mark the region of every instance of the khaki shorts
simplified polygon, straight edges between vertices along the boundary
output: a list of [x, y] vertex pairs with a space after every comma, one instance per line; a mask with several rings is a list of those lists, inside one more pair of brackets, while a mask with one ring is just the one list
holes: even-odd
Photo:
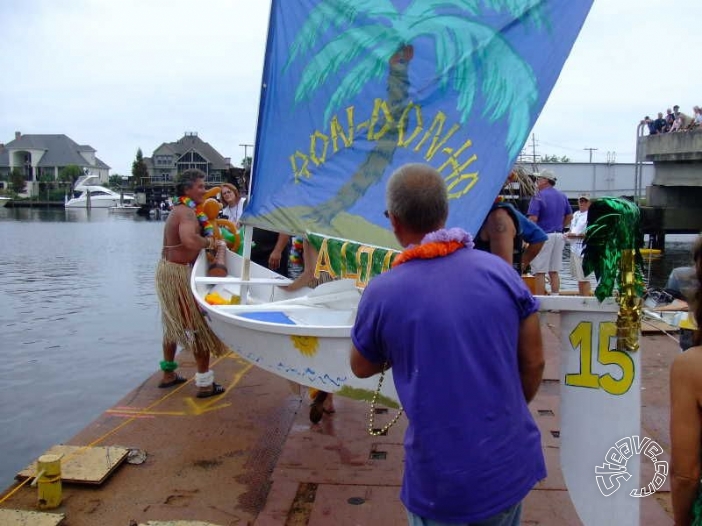
[[545, 242], [541, 250], [532, 261], [530, 266], [532, 274], [538, 274], [552, 272], [560, 272], [562, 267], [563, 251], [565, 247], [565, 239], [562, 233], [549, 233], [548, 238]]

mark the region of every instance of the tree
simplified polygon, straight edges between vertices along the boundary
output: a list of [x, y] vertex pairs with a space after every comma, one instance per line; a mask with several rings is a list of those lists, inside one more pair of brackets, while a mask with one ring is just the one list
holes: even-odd
[[[387, 78], [387, 105], [392, 119], [386, 132], [346, 184], [310, 217], [315, 221], [328, 224], [338, 213], [351, 207], [368, 189], [379, 181], [394, 155], [399, 137], [399, 124], [404, 108], [408, 105], [410, 84], [409, 67], [414, 55], [413, 41], [425, 38], [432, 39], [436, 52], [436, 72], [455, 70], [443, 83], [443, 88], [460, 93], [456, 103], [462, 124], [468, 120], [475, 101], [480, 93], [485, 100], [485, 116], [493, 122], [506, 117], [508, 130], [505, 146], [510, 154], [517, 155], [529, 131], [529, 114], [539, 95], [535, 74], [528, 62], [519, 56], [500, 33], [476, 17], [476, 3], [463, 0], [434, 0], [410, 3], [402, 12], [389, 0], [358, 0], [341, 12], [327, 0], [322, 0], [310, 13], [291, 46], [287, 67], [296, 60], [306, 60], [306, 64], [295, 94], [295, 103], [301, 103], [309, 99], [340, 70], [349, 69], [344, 80], [335, 86], [324, 111], [325, 123], [349, 100], [358, 95], [368, 83]], [[530, 21], [537, 30], [543, 30], [547, 23], [541, 3], [534, 0], [484, 0], [485, 7], [498, 15]], [[330, 26], [347, 30], [328, 42], [318, 43]], [[490, 64], [481, 77], [478, 73], [481, 62]], [[357, 18], [364, 21], [363, 27], [352, 27]], [[464, 40], [454, 37], [459, 34], [471, 36]], [[313, 57], [305, 56], [314, 49], [318, 49]]]
[[129, 185], [128, 176], [117, 174], [109, 175], [108, 184], [109, 187], [115, 189], [122, 189], [126, 182]]
[[17, 167], [13, 167], [10, 173], [8, 179], [10, 188], [13, 192], [18, 194], [24, 192], [26, 189], [26, 181], [21, 169]]
[[76, 182], [78, 178], [84, 175], [84, 170], [80, 166], [72, 164], [64, 167], [59, 171], [58, 176], [58, 180], [62, 185], [72, 186]]
[[142, 150], [138, 148], [135, 160], [132, 165], [132, 174], [133, 180], [135, 184], [143, 184], [149, 175], [147, 166], [143, 159], [143, 155]]
[[53, 174], [46, 172], [41, 172], [38, 177], [39, 187], [39, 194], [45, 193], [48, 200], [48, 194], [49, 190], [53, 190], [55, 181]]
[[251, 156], [247, 156], [242, 159], [241, 164], [242, 168], [244, 168], [244, 170], [250, 170], [252, 165], [252, 158]]
[[18, 167], [14, 167], [11, 172], [10, 177], [10, 185], [13, 191], [18, 194], [24, 192], [26, 188], [26, 181], [23, 173]]
[[560, 157], [556, 155], [544, 155], [543, 157], [542, 155], [540, 162], [547, 163], [567, 163], [571, 162], [570, 158], [564, 155]]

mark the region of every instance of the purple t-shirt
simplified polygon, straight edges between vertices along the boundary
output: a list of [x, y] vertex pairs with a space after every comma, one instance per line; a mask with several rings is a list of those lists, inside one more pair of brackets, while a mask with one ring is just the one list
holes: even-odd
[[537, 225], [543, 229], [547, 234], [557, 232], [562, 232], [564, 228], [564, 217], [573, 213], [566, 195], [554, 188], [549, 186], [542, 189], [531, 199], [528, 210], [527, 215], [532, 216], [537, 216]]
[[474, 249], [462, 249], [448, 256], [426, 260], [411, 260], [373, 279], [363, 293], [352, 333], [353, 345], [367, 359], [376, 363], [391, 361], [396, 389], [409, 421], [404, 443], [406, 455], [401, 498], [407, 509], [425, 518], [449, 522], [470, 522], [485, 519], [521, 501], [535, 484], [546, 476], [539, 431], [528, 409], [523, 393], [518, 370], [517, 346], [520, 321], [538, 310], [538, 303], [512, 268], [499, 257]]

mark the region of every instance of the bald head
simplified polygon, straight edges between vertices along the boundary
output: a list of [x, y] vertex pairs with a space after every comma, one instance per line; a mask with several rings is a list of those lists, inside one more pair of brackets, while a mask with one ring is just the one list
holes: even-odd
[[441, 175], [428, 164], [405, 164], [392, 174], [386, 189], [386, 201], [388, 212], [394, 216], [399, 222], [414, 233], [421, 234], [432, 232], [443, 227], [448, 215], [448, 199], [446, 185]]

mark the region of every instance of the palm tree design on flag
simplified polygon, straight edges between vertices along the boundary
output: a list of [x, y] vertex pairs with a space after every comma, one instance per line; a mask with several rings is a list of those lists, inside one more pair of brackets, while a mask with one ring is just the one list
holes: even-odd
[[401, 13], [390, 0], [322, 0], [310, 13], [293, 42], [286, 67], [308, 54], [332, 26], [339, 32], [321, 46], [303, 70], [295, 95], [295, 105], [306, 102], [341, 70], [348, 70], [329, 99], [325, 109], [325, 122], [346, 103], [358, 95], [367, 83], [381, 79], [387, 74], [387, 105], [390, 114], [381, 116], [384, 132], [352, 176], [333, 197], [317, 207], [308, 218], [317, 223], [329, 224], [337, 214], [350, 208], [370, 187], [379, 182], [392, 160], [398, 144], [399, 124], [410, 97], [409, 69], [415, 53], [414, 41], [428, 37], [433, 43], [436, 60], [435, 71], [443, 94], [453, 89], [461, 125], [468, 121], [479, 89], [484, 97], [483, 117], [490, 123], [506, 118], [508, 122], [506, 147], [510, 157], [515, 158], [529, 131], [531, 109], [538, 99], [538, 85], [531, 66], [515, 52], [498, 29], [486, 24], [486, 12], [501, 21], [509, 19], [504, 28], [517, 21], [527, 22], [536, 30], [544, 29], [546, 24], [542, 0], [415, 0]]

